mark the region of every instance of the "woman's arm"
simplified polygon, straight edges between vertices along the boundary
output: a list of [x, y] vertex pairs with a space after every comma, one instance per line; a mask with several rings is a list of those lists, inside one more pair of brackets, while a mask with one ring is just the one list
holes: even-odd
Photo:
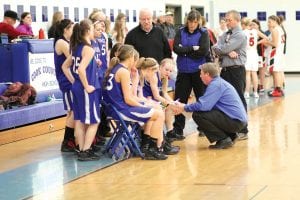
[[84, 46], [82, 50], [82, 60], [81, 60], [79, 65], [78, 70], [79, 77], [83, 85], [85, 90], [89, 93], [93, 92], [95, 90], [94, 86], [90, 85], [89, 85], [86, 74], [86, 69], [91, 61], [93, 58], [94, 60], [94, 53], [95, 53], [93, 49], [92, 48], [88, 46]]
[[71, 73], [70, 68], [72, 64], [72, 55], [69, 55], [65, 61], [64, 62], [62, 66], [62, 69], [67, 79], [73, 84], [75, 80]]
[[171, 103], [166, 99], [164, 97], [160, 96], [158, 86], [158, 78], [155, 74], [155, 76], [149, 77], [148, 80], [150, 84], [151, 89], [154, 99], [164, 104], [165, 105], [167, 105]]
[[132, 90], [130, 84], [131, 84], [130, 75], [129, 71], [125, 69], [121, 69], [117, 71], [116, 76], [116, 81], [121, 83], [122, 90], [124, 98], [124, 99], [126, 103], [127, 104], [131, 106], [141, 106], [143, 105], [139, 103], [136, 98], [134, 98], [132, 94]]
[[272, 37], [272, 41], [271, 41], [267, 39], [263, 39], [263, 42], [262, 43], [267, 46], [271, 46], [276, 48], [278, 43], [279, 38], [278, 31], [276, 29], [272, 29], [271, 32]]

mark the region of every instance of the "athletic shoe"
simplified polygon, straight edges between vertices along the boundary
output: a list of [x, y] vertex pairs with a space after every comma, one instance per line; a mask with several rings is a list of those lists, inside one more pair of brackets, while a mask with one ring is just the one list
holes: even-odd
[[75, 152], [76, 146], [75, 141], [74, 139], [70, 139], [68, 140], [64, 140], [61, 145], [61, 152]]
[[164, 154], [163, 149], [160, 149], [156, 147], [151, 146], [153, 147], [150, 147], [146, 150], [144, 159], [147, 160], [166, 160], [168, 157]]
[[275, 89], [267, 94], [271, 97], [280, 97], [284, 96], [284, 93], [281, 91], [283, 90]]
[[244, 98], [247, 99], [251, 98], [250, 97], [249, 93], [247, 92], [244, 93]]
[[169, 143], [165, 141], [163, 144], [163, 153], [167, 155], [174, 155], [178, 153], [179, 153], [180, 149], [180, 147], [178, 146], [174, 146]]
[[86, 161], [99, 160], [100, 158], [100, 156], [94, 153], [95, 152], [91, 149], [87, 149], [89, 150], [81, 151], [78, 153], [78, 160], [81, 161]]
[[183, 131], [177, 131], [177, 129], [172, 129], [174, 130], [170, 131], [167, 133], [167, 137], [171, 139], [171, 140], [173, 139], [178, 141], [186, 139], [185, 138], [185, 136], [183, 136]]
[[259, 96], [257, 92], [254, 92], [253, 94], [254, 98], [259, 98]]
[[258, 85], [258, 89], [259, 93], [264, 93], [265, 89], [264, 91], [263, 85]]

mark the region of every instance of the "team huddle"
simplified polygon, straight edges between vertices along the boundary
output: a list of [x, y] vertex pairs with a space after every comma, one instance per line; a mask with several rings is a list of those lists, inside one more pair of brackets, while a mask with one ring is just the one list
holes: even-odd
[[[95, 10], [89, 17], [76, 24], [68, 19], [61, 20], [55, 26], [54, 58], [57, 78], [59, 87], [63, 94], [64, 107], [67, 111], [65, 134], [61, 149], [63, 151], [77, 151], [78, 160], [84, 161], [101, 159], [97, 152], [99, 144], [103, 144], [103, 131], [107, 125], [106, 115], [101, 107], [102, 101], [113, 105], [124, 120], [139, 123], [142, 128], [141, 135], [141, 151], [145, 154], [145, 159], [154, 160], [165, 160], [170, 155], [177, 154], [180, 150], [179, 146], [172, 145], [173, 140], [184, 140], [183, 130], [185, 125], [185, 117], [182, 112], [193, 112], [193, 118], [198, 126], [198, 131], [206, 136], [211, 143], [217, 142], [209, 147], [215, 149], [222, 149], [232, 147], [239, 136], [239, 132], [247, 134], [247, 119], [245, 98], [249, 98], [251, 84], [253, 88], [255, 98], [259, 98], [257, 71], [260, 63], [264, 62], [273, 68], [274, 88], [268, 95], [273, 96], [283, 96], [283, 69], [284, 63], [283, 42], [279, 38], [284, 38], [284, 34], [275, 18], [269, 17], [269, 26], [271, 34], [267, 37], [247, 19], [242, 19], [242, 25], [244, 29], [243, 40], [239, 41], [234, 39], [240, 32], [232, 22], [232, 32], [226, 31], [218, 38], [218, 42], [213, 47], [208, 29], [200, 26], [201, 14], [193, 9], [187, 16], [186, 24], [177, 31], [172, 46], [161, 29], [152, 23], [152, 11], [143, 8], [140, 12], [140, 25], [128, 32], [125, 39], [120, 42], [115, 42], [112, 48], [108, 49], [108, 36], [105, 32], [106, 27], [105, 16], [101, 11]], [[234, 20], [240, 23], [240, 15], [233, 11], [229, 11], [227, 20]], [[170, 89], [170, 77], [177, 66], [177, 73], [175, 88]], [[222, 71], [216, 63], [211, 63], [207, 55], [217, 55]], [[257, 47], [260, 43], [268, 47], [263, 54], [258, 55]], [[196, 97], [196, 103], [187, 104], [192, 90]], [[171, 48], [177, 55], [177, 61], [173, 61]], [[240, 73], [237, 80], [233, 79], [235, 73]], [[170, 94], [171, 89], [175, 91], [174, 96]], [[235, 47], [230, 46], [236, 42]]]

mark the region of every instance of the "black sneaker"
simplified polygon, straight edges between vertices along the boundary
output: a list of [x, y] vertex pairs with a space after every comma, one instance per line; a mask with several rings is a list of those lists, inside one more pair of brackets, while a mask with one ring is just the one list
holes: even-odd
[[99, 160], [100, 158], [100, 156], [94, 153], [94, 151], [90, 149], [87, 150], [78, 152], [78, 160], [81, 161], [88, 161]]
[[248, 134], [246, 133], [237, 133], [238, 137], [237, 139], [240, 140], [247, 140], [248, 138]]
[[164, 154], [169, 155], [174, 155], [178, 153], [179, 153], [180, 149], [180, 147], [178, 146], [174, 146], [167, 142], [164, 142], [163, 145], [163, 150]]
[[163, 153], [162, 149], [160, 149], [156, 147], [150, 147], [146, 150], [144, 159], [147, 160], [166, 160], [168, 157]]
[[227, 138], [217, 141], [215, 145], [210, 145], [209, 148], [212, 149], [226, 149], [232, 147], [234, 145], [230, 137], [227, 137]]
[[61, 152], [75, 152], [76, 146], [75, 141], [74, 139], [70, 139], [68, 140], [64, 140], [61, 145]]
[[106, 143], [106, 138], [102, 136], [96, 136], [95, 139], [94, 144], [97, 146], [104, 146]]
[[167, 135], [167, 137], [171, 139], [171, 140], [173, 139], [179, 141], [184, 140], [185, 138], [183, 135], [183, 131], [177, 131], [176, 129], [172, 129], [174, 130], [168, 132]]

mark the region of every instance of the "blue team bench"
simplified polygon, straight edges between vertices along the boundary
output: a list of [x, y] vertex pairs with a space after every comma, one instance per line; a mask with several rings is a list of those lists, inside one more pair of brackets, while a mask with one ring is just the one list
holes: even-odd
[[[22, 40], [21, 42], [14, 44], [10, 43], [6, 44], [0, 44], [0, 83], [9, 82], [15, 82], [30, 83], [33, 87], [32, 82], [32, 75], [30, 71], [31, 64], [35, 64], [29, 59], [29, 55], [39, 54], [40, 55], [53, 53], [53, 40]], [[62, 95], [59, 89], [38, 88], [40, 89], [37, 91], [36, 104], [22, 107], [17, 107], [8, 110], [0, 111], [0, 131], [17, 127], [54, 118], [65, 115], [66, 113], [63, 108]], [[0, 84], [0, 94], [6, 89], [7, 85], [3, 84]], [[49, 101], [49, 96], [55, 96], [56, 100]], [[42, 70], [44, 66], [48, 67], [44, 63], [40, 63]], [[55, 75], [55, 74], [51, 73], [51, 81]], [[41, 80], [48, 81], [47, 77]], [[54, 72], [54, 66], [49, 66], [53, 70]], [[53, 59], [51, 57], [47, 59]]]
[[[64, 116], [66, 112], [63, 107], [62, 94], [57, 88], [56, 90], [51, 90], [43, 92], [38, 92], [37, 95], [35, 104], [26, 106], [18, 107], [13, 107], [15, 108], [0, 111], [0, 131], [7, 129], [14, 128], [21, 126], [54, 118]], [[0, 95], [5, 89], [3, 84], [0, 88]], [[49, 101], [49, 96], [54, 97], [56, 98]]]

